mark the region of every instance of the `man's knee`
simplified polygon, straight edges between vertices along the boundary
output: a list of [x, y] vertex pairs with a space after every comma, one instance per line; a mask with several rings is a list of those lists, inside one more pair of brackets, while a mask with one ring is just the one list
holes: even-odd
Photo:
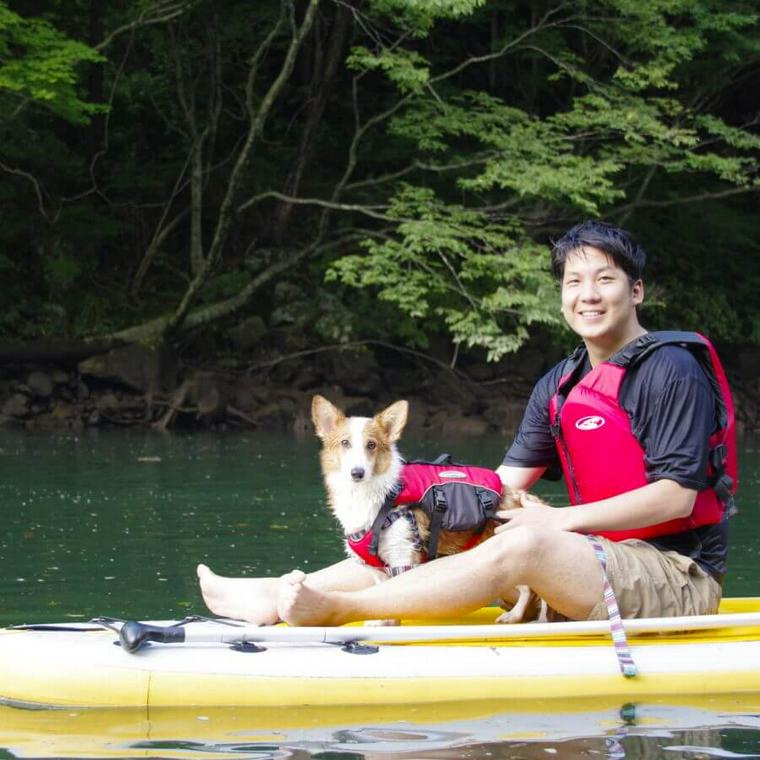
[[488, 553], [491, 559], [502, 566], [507, 563], [523, 566], [540, 558], [546, 549], [551, 537], [550, 531], [535, 526], [523, 526], [496, 534], [483, 544], [483, 547], [488, 549]]

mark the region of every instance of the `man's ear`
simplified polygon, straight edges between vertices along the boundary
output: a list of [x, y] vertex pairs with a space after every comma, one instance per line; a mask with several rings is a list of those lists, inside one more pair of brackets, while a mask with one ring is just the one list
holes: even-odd
[[374, 418], [376, 422], [386, 433], [390, 441], [394, 442], [398, 441], [407, 422], [409, 403], [403, 399], [392, 404], [377, 414]]
[[644, 285], [643, 280], [639, 279], [634, 282], [632, 286], [632, 293], [633, 301], [635, 305], [639, 305], [643, 302], [644, 298]]
[[315, 427], [317, 436], [323, 439], [331, 434], [337, 426], [346, 416], [341, 411], [325, 398], [319, 395], [314, 395], [312, 402], [312, 421]]

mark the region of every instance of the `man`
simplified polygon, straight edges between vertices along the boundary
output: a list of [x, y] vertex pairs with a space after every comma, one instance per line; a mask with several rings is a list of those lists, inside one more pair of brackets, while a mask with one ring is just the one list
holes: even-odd
[[[730, 495], [725, 476], [718, 487], [726, 450], [717, 459], [712, 451], [714, 435], [731, 404], [726, 387], [720, 388], [708, 363], [698, 359], [708, 351], [676, 344], [653, 346], [637, 315], [645, 293], [642, 278], [645, 255], [627, 232], [600, 222], [586, 222], [570, 230], [552, 249], [552, 266], [561, 283], [562, 311], [569, 326], [582, 340], [584, 349], [556, 366], [536, 384], [515, 441], [497, 472], [507, 487], [527, 490], [547, 471], [561, 464], [575, 506], [556, 509], [525, 496], [522, 508], [497, 514], [503, 521], [495, 536], [463, 554], [437, 559], [378, 585], [371, 574], [350, 559], [307, 576], [298, 570], [282, 579], [223, 579], [201, 565], [198, 572], [207, 606], [219, 614], [268, 623], [279, 617], [294, 625], [339, 624], [353, 620], [437, 616], [469, 612], [497, 598], [513, 598], [516, 585], [528, 585], [547, 603], [550, 619], [600, 619], [608, 616], [603, 597], [605, 579], [598, 552], [606, 556], [607, 574], [624, 617], [705, 614], [718, 610], [727, 549], [724, 502]], [[726, 436], [729, 463], [735, 454], [729, 430]], [[624, 367], [615, 363], [624, 348], [630, 355]]]

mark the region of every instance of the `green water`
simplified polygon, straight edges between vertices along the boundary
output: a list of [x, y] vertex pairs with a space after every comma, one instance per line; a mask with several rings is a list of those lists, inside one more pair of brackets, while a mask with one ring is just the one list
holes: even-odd
[[[306, 570], [343, 558], [339, 533], [326, 508], [317, 462], [317, 446], [314, 438], [297, 439], [286, 435], [169, 436], [140, 432], [96, 432], [79, 435], [39, 435], [0, 431], [0, 503], [4, 520], [0, 550], [0, 624], [88, 619], [100, 615], [133, 618], [172, 618], [205, 611], [194, 580], [194, 566], [201, 560], [223, 574], [278, 575], [296, 566]], [[407, 733], [356, 725], [331, 731], [316, 746], [301, 746], [296, 753], [278, 741], [242, 747], [216, 739], [205, 741], [193, 722], [191, 747], [178, 740], [168, 747], [147, 747], [147, 756], [205, 757], [210, 751], [249, 757], [366, 758], [391, 754], [395, 757], [535, 757], [558, 753], [562, 756], [701, 757], [760, 752], [760, 727], [739, 709], [706, 717], [705, 737], [686, 735], [664, 705], [653, 717], [671, 726], [670, 732], [632, 730], [587, 734], [588, 745], [558, 741], [548, 745], [493, 740], [490, 730], [475, 728], [471, 736], [452, 729], [457, 739], [443, 740], [449, 728], [438, 724], [411, 739]], [[756, 562], [760, 538], [760, 439], [742, 440], [740, 514], [733, 523], [727, 595], [760, 595], [760, 571]], [[454, 442], [406, 440], [405, 454], [426, 458], [449, 450], [458, 460], [497, 465], [505, 443], [497, 438]], [[556, 485], [537, 489], [557, 501], [562, 497]], [[623, 729], [632, 722], [613, 705], [613, 715]], [[549, 710], [542, 719], [551, 729], [553, 716]], [[7, 746], [0, 722], [0, 748]], [[54, 742], [47, 755], [56, 756]]]

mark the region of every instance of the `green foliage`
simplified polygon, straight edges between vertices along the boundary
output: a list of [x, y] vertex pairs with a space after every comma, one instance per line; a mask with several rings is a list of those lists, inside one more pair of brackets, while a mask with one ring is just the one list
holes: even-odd
[[456, 205], [442, 203], [429, 189], [406, 185], [393, 197], [389, 213], [399, 221], [395, 236], [365, 242], [366, 255], [346, 256], [336, 261], [328, 272], [327, 277], [356, 287], [376, 289], [379, 297], [396, 305], [402, 313], [419, 320], [442, 317], [455, 343], [486, 348], [489, 360], [496, 360], [506, 353], [517, 349], [528, 336], [526, 327], [534, 322], [556, 324], [558, 320], [553, 285], [543, 250], [522, 236], [518, 227], [489, 220], [485, 214]]
[[403, 93], [419, 90], [429, 79], [428, 61], [416, 51], [397, 50], [382, 50], [377, 55], [364, 47], [355, 47], [346, 61], [348, 68], [355, 71], [382, 71], [394, 85]]
[[730, 295], [704, 286], [687, 286], [679, 285], [665, 296], [670, 314], [677, 314], [680, 323], [693, 326], [700, 331], [708, 335], [716, 342], [727, 344], [733, 344], [742, 331], [741, 319], [730, 299]]
[[[70, 39], [43, 18], [25, 18], [10, 10], [5, 2], [0, 2], [0, 90], [15, 96], [17, 107], [27, 100], [46, 107], [58, 116], [70, 122], [78, 124], [86, 123], [93, 114], [104, 112], [104, 106], [83, 100], [80, 96], [77, 68], [83, 63], [99, 64], [105, 60], [103, 56], [82, 42]], [[15, 109], [12, 105], [5, 113], [6, 119]]]
[[[756, 294], [760, 288], [759, 241], [756, 222], [749, 212], [757, 204], [750, 194], [730, 204], [725, 201], [713, 201], [697, 206], [683, 205], [667, 211], [642, 215], [639, 225], [643, 244], [651, 257], [650, 280], [656, 284], [648, 289], [642, 314], [644, 324], [651, 329], [673, 328], [697, 330], [726, 345], [760, 344], [754, 326], [756, 322]], [[657, 308], [651, 308], [654, 301], [661, 302]]]
[[[582, 217], [617, 219], [642, 234], [661, 305], [644, 311], [652, 325], [703, 328], [721, 340], [760, 340], [753, 296], [760, 284], [760, 222], [755, 209], [760, 151], [756, 87], [760, 38], [755, 3], [740, 0], [372, 0], [362, 5], [325, 2], [246, 162], [214, 275], [193, 295], [193, 306], [230, 299], [273, 266], [279, 269], [251, 305], [267, 320], [333, 343], [374, 336], [422, 347], [445, 334], [454, 345], [497, 358], [525, 343], [538, 325], [559, 328], [556, 286], [548, 275], [548, 242]], [[173, 311], [192, 278], [188, 241], [197, 233], [205, 254], [216, 234], [220, 210], [255, 114], [279, 79], [290, 42], [289, 3], [273, 0], [158, 4], [142, 0], [38, 4], [39, 15], [16, 13], [0, 0], [0, 267], [5, 285], [0, 328], [6, 335], [102, 332]], [[301, 278], [297, 298], [279, 298], [296, 275]], [[191, 199], [191, 155], [197, 157], [195, 193]], [[272, 190], [299, 200], [288, 208]], [[191, 200], [202, 206], [191, 228]], [[146, 277], [136, 285], [135, 274], [144, 263]]]
[[[732, 127], [716, 115], [695, 113], [688, 100], [669, 94], [680, 88], [679, 73], [706, 49], [714, 34], [734, 34], [756, 23], [756, 16], [689, 0], [639, 2], [613, 1], [577, 3], [588, 18], [573, 22], [595, 40], [601, 40], [620, 62], [605, 75], [587, 64], [555, 31], [536, 32], [534, 50], [540, 50], [556, 68], [546, 79], [559, 85], [570, 78], [578, 89], [565, 106], [540, 117], [512, 100], [485, 92], [437, 85], [434, 94], [422, 89], [393, 117], [389, 129], [441, 163], [472, 159], [469, 168], [454, 178], [469, 205], [453, 205], [429, 189], [407, 187], [389, 200], [389, 217], [399, 220], [391, 234], [365, 242], [365, 255], [350, 255], [335, 263], [327, 274], [355, 287], [375, 288], [381, 298], [394, 302], [402, 312], [419, 319], [442, 316], [455, 342], [487, 348], [491, 360], [519, 347], [527, 338], [530, 322], [557, 323], [556, 312], [546, 308], [548, 284], [505, 262], [531, 263], [536, 248], [520, 220], [542, 206], [544, 215], [602, 215], [630, 198], [626, 185], [634, 170], [653, 169], [665, 177], [697, 176], [740, 186], [755, 184], [759, 138], [744, 128]], [[741, 321], [728, 307], [730, 300], [723, 293], [697, 298], [701, 284], [679, 290], [686, 298], [671, 295], [672, 313], [690, 322], [702, 308], [710, 310], [706, 321], [720, 340], [738, 334]], [[511, 212], [506, 224], [476, 209], [487, 199]], [[388, 66], [387, 76], [396, 87], [402, 68]], [[609, 12], [619, 17], [617, 25], [609, 25]], [[430, 72], [431, 83], [441, 77]], [[393, 60], [402, 58], [394, 48]]]
[[382, 20], [391, 19], [408, 33], [416, 37], [424, 37], [429, 33], [437, 21], [441, 19], [456, 19], [470, 14], [476, 9], [486, 4], [486, 0], [371, 0], [369, 12]]

